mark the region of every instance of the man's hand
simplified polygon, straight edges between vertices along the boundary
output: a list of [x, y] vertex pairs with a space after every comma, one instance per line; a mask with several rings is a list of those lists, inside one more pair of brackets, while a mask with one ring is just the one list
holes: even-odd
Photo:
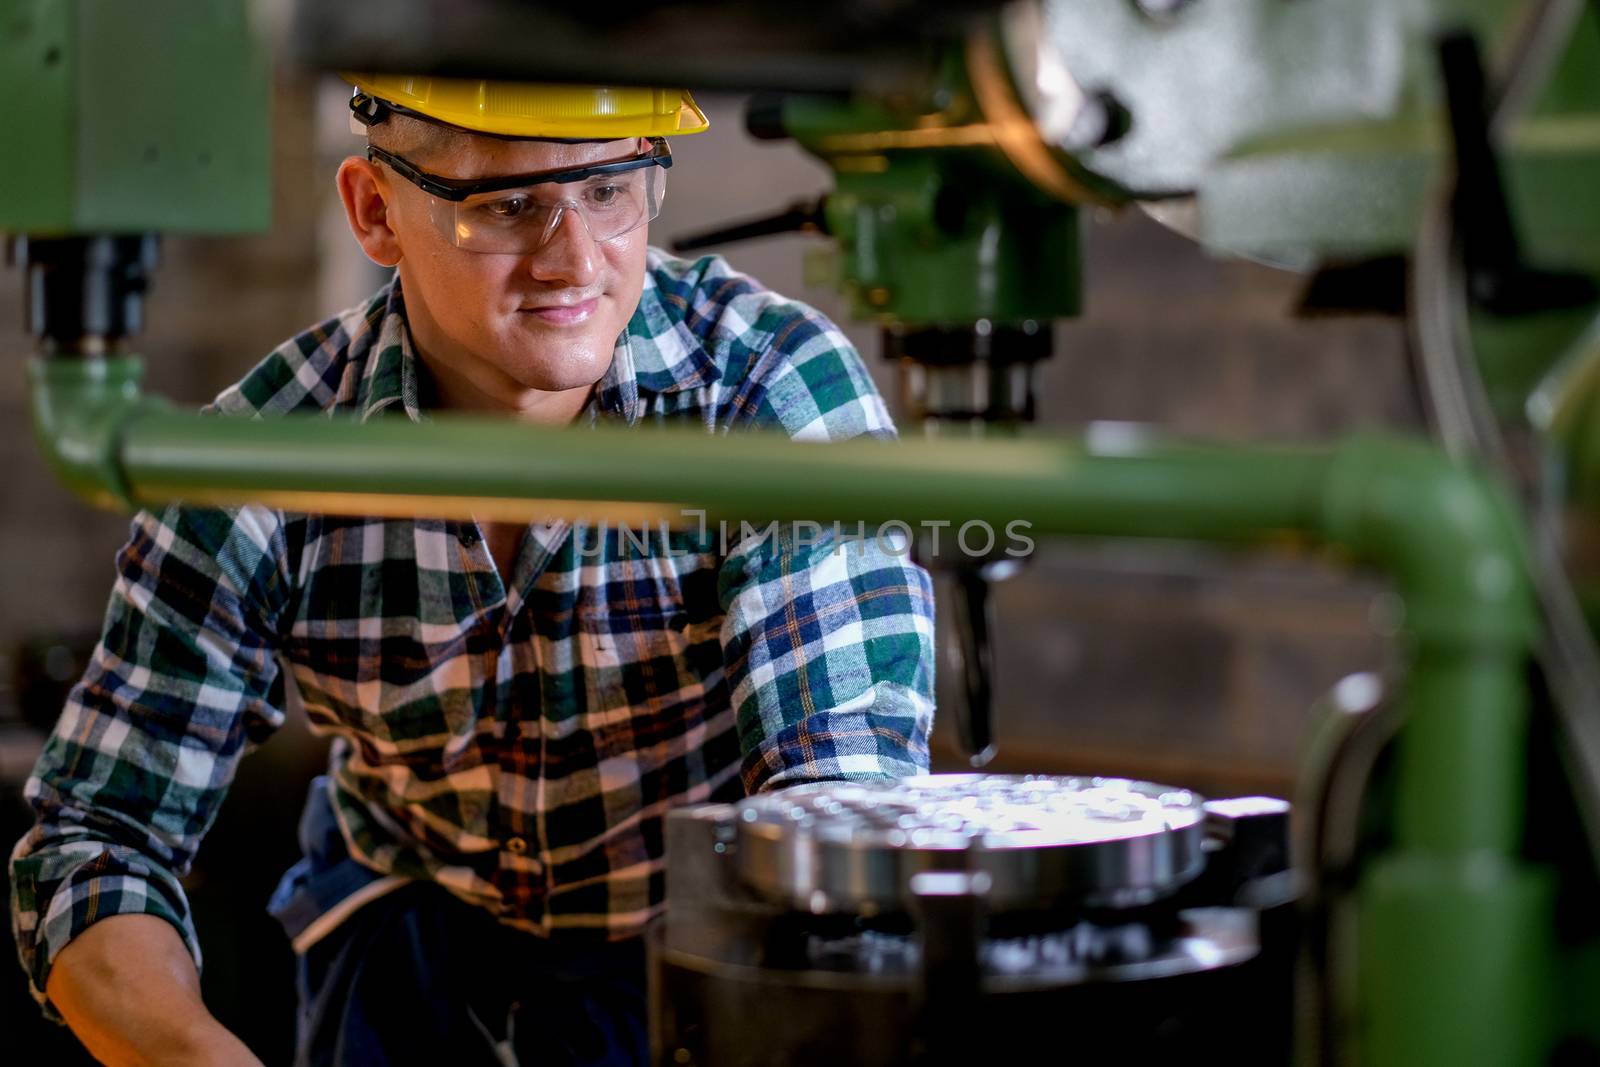
[[49, 973], [46, 993], [73, 1031], [96, 1058], [109, 1065], [192, 1064], [261, 1066], [249, 1049], [210, 1015], [202, 1000], [198, 973], [179, 933], [164, 919], [150, 915], [129, 914], [108, 917], [88, 927], [63, 949]]

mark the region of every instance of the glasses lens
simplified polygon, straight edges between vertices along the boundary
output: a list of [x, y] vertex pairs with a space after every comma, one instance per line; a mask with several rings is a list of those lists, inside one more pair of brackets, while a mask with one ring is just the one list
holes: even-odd
[[461, 249], [487, 253], [524, 254], [535, 251], [552, 238], [570, 212], [579, 216], [594, 241], [606, 241], [625, 235], [658, 215], [664, 186], [662, 169], [654, 165], [619, 173], [595, 176], [576, 183], [546, 183], [476, 195], [457, 203], [430, 197], [430, 209], [436, 226]]

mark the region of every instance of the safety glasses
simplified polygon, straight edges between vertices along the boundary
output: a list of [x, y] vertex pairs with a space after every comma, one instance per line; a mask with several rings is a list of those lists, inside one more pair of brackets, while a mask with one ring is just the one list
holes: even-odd
[[367, 146], [368, 160], [383, 163], [429, 195], [429, 217], [440, 232], [456, 246], [468, 251], [503, 254], [528, 254], [541, 248], [560, 228], [567, 212], [577, 213], [596, 242], [619, 238], [657, 217], [664, 197], [665, 169], [672, 165], [671, 150], [663, 138], [650, 138], [648, 151], [630, 159], [550, 172], [483, 179], [454, 179], [428, 173], [404, 158], [374, 145]]

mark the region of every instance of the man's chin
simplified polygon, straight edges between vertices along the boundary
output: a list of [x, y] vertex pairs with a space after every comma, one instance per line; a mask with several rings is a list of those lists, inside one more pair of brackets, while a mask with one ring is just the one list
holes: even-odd
[[532, 361], [523, 362], [521, 371], [511, 376], [525, 388], [549, 392], [559, 392], [591, 386], [603, 378], [611, 363], [613, 349], [609, 344], [602, 355], [592, 350], [568, 351], [557, 355], [547, 351], [539, 353]]

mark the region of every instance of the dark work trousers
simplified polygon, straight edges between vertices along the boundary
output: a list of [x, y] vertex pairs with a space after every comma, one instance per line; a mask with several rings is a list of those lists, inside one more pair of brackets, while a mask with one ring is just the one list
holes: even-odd
[[553, 1067], [645, 1064], [648, 1059], [645, 996], [645, 961], [642, 941], [558, 945], [501, 925], [481, 909], [466, 904], [434, 884], [421, 882], [401, 887], [363, 906], [298, 959], [299, 1009], [296, 1067], [420, 1065]]

